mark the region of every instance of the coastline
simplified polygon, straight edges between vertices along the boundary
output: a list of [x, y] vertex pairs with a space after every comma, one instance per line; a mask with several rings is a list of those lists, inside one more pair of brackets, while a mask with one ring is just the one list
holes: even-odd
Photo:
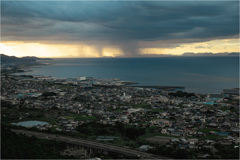
[[[226, 143], [221, 137], [230, 135], [237, 139], [235, 127], [227, 129], [216, 119], [213, 124], [207, 120], [213, 117], [222, 118], [227, 116], [238, 119], [239, 113], [237, 111], [239, 102], [236, 95], [232, 90], [227, 90], [228, 95], [232, 97], [228, 98], [223, 94], [217, 95], [198, 94], [183, 92], [162, 91], [144, 86], [140, 87], [128, 86], [129, 81], [123, 81], [119, 79], [110, 79], [106, 80], [87, 77], [56, 79], [50, 76], [22, 75], [16, 76], [1, 76], [4, 82], [3, 91], [1, 98], [4, 102], [2, 108], [4, 112], [3, 116], [3, 122], [10, 128], [23, 128], [10, 123], [13, 122], [29, 122], [29, 120], [38, 120], [49, 123], [48, 125], [25, 128], [24, 133], [27, 129], [38, 131], [39, 134], [43, 132], [48, 132], [47, 137], [54, 136], [66, 135], [70, 136], [75, 135], [91, 141], [103, 141], [97, 137], [104, 135], [121, 137], [118, 141], [106, 139], [113, 144], [136, 149], [145, 144], [153, 140], [156, 142], [163, 139], [170, 143], [163, 146], [163, 149], [172, 144], [174, 150], [175, 141], [180, 144], [183, 139], [186, 142], [191, 142], [193, 138], [197, 141], [206, 143], [210, 140], [217, 143], [221, 142]], [[139, 141], [134, 138], [132, 132], [128, 132], [129, 128], [136, 133], [138, 138], [145, 141]], [[173, 86], [149, 86], [164, 88], [168, 89]], [[126, 128], [122, 131], [117, 129], [120, 125]], [[202, 143], [195, 143], [196, 147], [201, 147]], [[99, 134], [100, 128], [105, 131]], [[180, 128], [174, 128], [174, 126], [183, 126]], [[235, 119], [233, 119], [232, 126], [235, 124]], [[189, 123], [182, 123], [183, 120]], [[183, 88], [179, 86], [175, 86], [177, 88]], [[100, 85], [98, 88], [95, 84]]]
[[[97, 79], [111, 79], [116, 78], [124, 80], [138, 82], [138, 86], [178, 86], [185, 87], [185, 91], [204, 94], [210, 93], [215, 94], [221, 93], [223, 88], [237, 88], [239, 83], [238, 70], [236, 66], [238, 63], [235, 58], [230, 57], [226, 60], [224, 57], [210, 58], [203, 57], [199, 58], [193, 57], [194, 61], [190, 61], [189, 57], [185, 58], [177, 59], [176, 58], [172, 59], [170, 58], [166, 59], [158, 58], [141, 58], [135, 59], [131, 58], [117, 59], [113, 58], [101, 59], [54, 59], [50, 64], [38, 66], [28, 67], [34, 72], [26, 72], [20, 74], [33, 75], [51, 76], [54, 78], [64, 79], [82, 77], [93, 77]], [[229, 64], [230, 65], [221, 65], [222, 62]], [[40, 61], [44, 63], [47, 61]], [[190, 65], [193, 67], [188, 67]]]

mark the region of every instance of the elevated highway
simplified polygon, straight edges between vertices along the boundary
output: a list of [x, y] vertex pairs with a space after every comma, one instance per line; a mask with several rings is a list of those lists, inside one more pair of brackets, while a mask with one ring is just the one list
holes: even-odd
[[29, 131], [16, 129], [12, 129], [12, 131], [16, 133], [21, 133], [30, 136], [36, 136], [37, 138], [53, 140], [61, 141], [66, 143], [71, 144], [87, 147], [99, 150], [101, 150], [116, 153], [130, 157], [138, 157], [144, 159], [170, 159], [167, 157], [161, 156], [147, 153], [136, 150], [126, 148], [109, 144], [107, 144], [91, 141], [75, 138], [64, 136], [39, 132], [33, 131]]

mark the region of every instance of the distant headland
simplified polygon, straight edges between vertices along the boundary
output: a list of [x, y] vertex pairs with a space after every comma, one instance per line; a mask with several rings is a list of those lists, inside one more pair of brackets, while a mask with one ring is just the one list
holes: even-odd
[[1, 58], [1, 63], [16, 63], [35, 62], [38, 60], [54, 60], [50, 58], [40, 58], [32, 56], [29, 56], [20, 58], [13, 56], [9, 56], [2, 54], [0, 54]]

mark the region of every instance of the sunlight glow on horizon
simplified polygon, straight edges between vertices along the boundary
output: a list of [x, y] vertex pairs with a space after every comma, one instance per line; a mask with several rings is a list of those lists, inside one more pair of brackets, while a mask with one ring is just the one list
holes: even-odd
[[[37, 42], [28, 43], [17, 41], [7, 41], [0, 43], [1, 54], [5, 54], [11, 56], [21, 57], [26, 56], [35, 56], [45, 58], [88, 58], [107, 57], [111, 57], [124, 56], [123, 51], [119, 48], [108, 46], [110, 47], [104, 47], [100, 52], [96, 47], [83, 44], [57, 44], [35, 43]], [[161, 54], [180, 55], [184, 53], [190, 52], [195, 53], [212, 53], [235, 52], [239, 52], [239, 39], [224, 39], [220, 40], [213, 40], [205, 42], [190, 43], [186, 43], [180, 44], [174, 48], [140, 48], [140, 55], [154, 54], [158, 55]]]
[[232, 53], [230, 52], [239, 52], [239, 39], [224, 39], [222, 40], [213, 40], [205, 42], [189, 43], [182, 44], [177, 47], [173, 48], [147, 48], [141, 49], [142, 54], [164, 54], [177, 55], [181, 55], [185, 53], [191, 52], [192, 53], [212, 53], [214, 54], [226, 52]]

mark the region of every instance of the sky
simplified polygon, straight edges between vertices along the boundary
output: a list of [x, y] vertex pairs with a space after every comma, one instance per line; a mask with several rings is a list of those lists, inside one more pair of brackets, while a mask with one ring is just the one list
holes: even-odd
[[0, 53], [18, 57], [27, 56], [50, 57], [56, 58], [66, 57], [71, 58], [78, 57], [82, 58], [87, 57], [147, 57], [179, 55], [186, 53], [226, 53], [239, 52], [239, 1], [135, 1], [51, 1], [11, 1], [3, 0], [1, 3], [1, 34]]

